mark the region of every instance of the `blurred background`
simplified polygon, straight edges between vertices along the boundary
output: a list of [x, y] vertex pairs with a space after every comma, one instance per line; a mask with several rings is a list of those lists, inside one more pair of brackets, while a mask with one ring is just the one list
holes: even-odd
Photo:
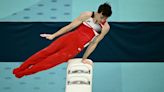
[[[164, 63], [159, 61], [164, 61], [164, 21], [164, 12], [162, 12], [164, 1], [162, 0], [93, 0], [29, 0], [25, 1], [19, 0], [0, 0], [0, 30], [1, 34], [0, 39], [1, 44], [0, 47], [0, 92], [22, 92], [20, 91], [29, 92], [46, 92], [44, 91], [53, 92], [65, 92], [65, 83], [67, 63], [64, 63], [58, 66], [42, 72], [29, 76], [19, 79], [15, 78], [13, 74], [12, 75], [12, 70], [20, 65], [23, 61], [36, 52], [42, 49], [48, 45], [52, 42], [45, 39], [40, 38], [39, 35], [41, 33], [54, 33], [62, 27], [70, 23], [74, 19], [82, 12], [89, 11], [97, 11], [98, 6], [104, 2], [108, 2], [111, 4], [113, 13], [111, 17], [108, 20], [111, 27], [110, 31], [107, 35], [98, 46], [91, 56], [89, 58], [94, 61], [93, 88], [93, 92], [164, 92], [163, 84], [164, 86]], [[82, 52], [76, 57], [81, 57], [84, 52]]]

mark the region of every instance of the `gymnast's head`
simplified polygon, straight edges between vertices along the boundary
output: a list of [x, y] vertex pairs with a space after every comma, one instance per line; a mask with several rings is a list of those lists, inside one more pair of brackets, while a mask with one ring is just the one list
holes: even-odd
[[112, 11], [111, 6], [109, 3], [103, 3], [105, 4], [101, 4], [98, 8], [97, 13], [97, 15], [95, 16], [98, 22], [101, 23], [105, 22], [109, 16], [110, 17], [112, 15]]

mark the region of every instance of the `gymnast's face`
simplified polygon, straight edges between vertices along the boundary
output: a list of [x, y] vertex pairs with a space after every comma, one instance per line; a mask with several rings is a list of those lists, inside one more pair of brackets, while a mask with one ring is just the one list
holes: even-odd
[[97, 13], [95, 17], [96, 19], [96, 23], [104, 23], [107, 19], [108, 17], [102, 15], [102, 13]]

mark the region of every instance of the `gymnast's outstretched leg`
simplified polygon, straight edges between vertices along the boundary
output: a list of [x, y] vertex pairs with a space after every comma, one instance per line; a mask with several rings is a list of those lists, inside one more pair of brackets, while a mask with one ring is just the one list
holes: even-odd
[[52, 55], [52, 54], [57, 52], [59, 49], [63, 48], [63, 44], [62, 46], [63, 42], [63, 39], [59, 39], [57, 40], [52, 43], [47, 47], [41, 50], [30, 57], [24, 62], [23, 62], [21, 66], [13, 70], [13, 74], [16, 74], [27, 69], [33, 65], [34, 65], [42, 61], [48, 57], [48, 56]]
[[67, 48], [62, 49], [56, 53], [53, 54], [47, 57], [47, 58], [40, 62], [34, 65], [29, 68], [28, 68], [25, 70], [20, 72], [15, 75], [17, 78], [20, 78], [26, 75], [30, 75], [36, 73], [40, 71], [46, 70], [62, 63], [67, 61], [71, 58], [78, 54], [79, 53], [77, 53], [74, 51], [70, 52], [72, 51], [69, 52], [69, 48], [70, 49], [68, 45]]

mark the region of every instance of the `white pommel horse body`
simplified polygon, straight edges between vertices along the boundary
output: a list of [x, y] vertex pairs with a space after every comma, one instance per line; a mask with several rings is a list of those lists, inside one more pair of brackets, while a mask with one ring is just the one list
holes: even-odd
[[[66, 88], [65, 92], [92, 92], [92, 77], [93, 69], [92, 65], [86, 64], [85, 64], [81, 62], [83, 60], [80, 58], [73, 58], [75, 59], [71, 59], [68, 61], [67, 70], [66, 84]], [[87, 59], [88, 61], [93, 62], [92, 60], [88, 59]]]

